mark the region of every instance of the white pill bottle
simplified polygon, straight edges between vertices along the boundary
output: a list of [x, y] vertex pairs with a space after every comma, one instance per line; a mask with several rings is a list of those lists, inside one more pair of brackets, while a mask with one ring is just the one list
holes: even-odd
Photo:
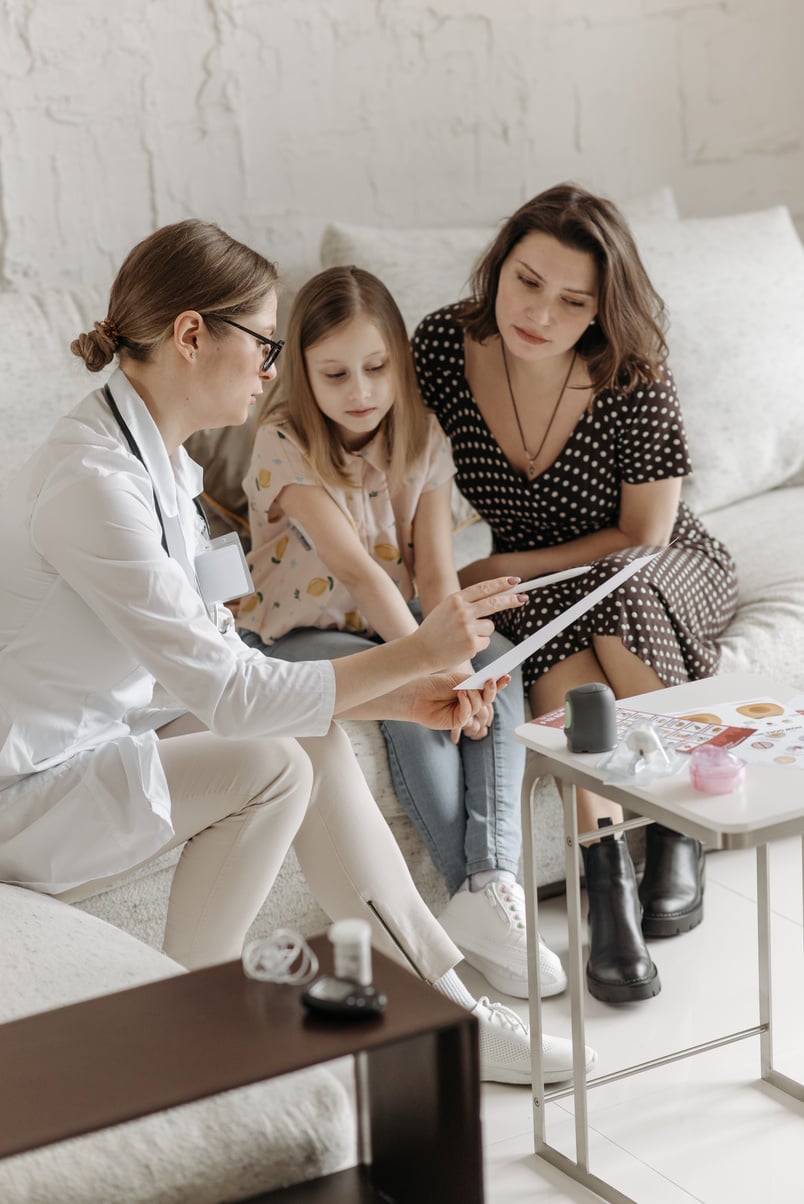
[[345, 919], [334, 922], [329, 928], [328, 936], [333, 945], [335, 978], [349, 979], [367, 987], [372, 981], [371, 940], [371, 928], [367, 921], [360, 919]]

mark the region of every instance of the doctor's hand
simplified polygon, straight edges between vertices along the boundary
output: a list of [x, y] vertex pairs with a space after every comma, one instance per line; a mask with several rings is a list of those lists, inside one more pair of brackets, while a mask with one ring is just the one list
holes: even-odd
[[434, 668], [442, 669], [469, 661], [479, 652], [487, 647], [495, 627], [490, 617], [499, 611], [522, 606], [528, 598], [514, 592], [520, 578], [506, 576], [480, 582], [444, 598], [424, 619], [414, 637], [424, 645], [427, 657]]
[[[451, 733], [452, 742], [457, 744], [462, 736], [474, 740], [481, 740], [487, 735], [493, 719], [494, 709], [494, 700], [497, 691], [496, 684], [491, 679], [484, 684], [481, 694], [481, 701], [470, 718], [462, 727], [453, 729]], [[459, 675], [458, 681], [462, 681], [475, 674], [475, 670], [470, 661], [455, 667], [450, 671]]]
[[404, 719], [430, 728], [451, 731], [453, 741], [457, 741], [464, 726], [470, 723], [478, 713], [483, 713], [490, 696], [494, 696], [510, 682], [510, 676], [504, 675], [496, 681], [490, 680], [482, 691], [474, 689], [457, 691], [455, 687], [467, 675], [460, 673], [431, 674], [416, 680], [397, 692], [405, 698]]

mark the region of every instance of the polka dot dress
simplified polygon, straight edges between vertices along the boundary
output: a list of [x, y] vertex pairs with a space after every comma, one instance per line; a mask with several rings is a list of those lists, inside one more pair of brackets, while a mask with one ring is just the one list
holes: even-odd
[[[669, 369], [654, 382], [625, 395], [609, 391], [599, 394], [582, 416], [555, 462], [532, 481], [511, 466], [481, 416], [464, 375], [463, 331], [453, 305], [424, 318], [412, 340], [418, 380], [426, 404], [434, 410], [452, 443], [460, 490], [492, 528], [494, 551], [502, 553], [553, 546], [617, 524], [622, 482], [636, 484], [688, 475], [690, 467], [678, 398]], [[715, 674], [720, 656], [716, 641], [735, 611], [737, 588], [735, 566], [725, 546], [710, 536], [696, 516], [681, 502], [672, 536], [673, 546], [531, 657], [522, 668], [526, 688], [559, 661], [590, 647], [594, 636], [616, 636], [669, 686]], [[531, 592], [525, 607], [496, 616], [496, 625], [512, 642], [520, 642], [600, 584], [635, 557], [656, 549], [638, 546], [604, 557], [585, 575]]]

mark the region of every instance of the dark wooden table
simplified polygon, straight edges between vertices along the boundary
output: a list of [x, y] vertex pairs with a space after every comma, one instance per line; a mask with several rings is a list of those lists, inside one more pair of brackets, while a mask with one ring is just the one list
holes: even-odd
[[[483, 1204], [477, 1024], [473, 1017], [375, 950], [373, 954], [374, 984], [388, 995], [388, 1007], [382, 1016], [348, 1022], [308, 1014], [299, 1000], [303, 988], [248, 980], [236, 960], [0, 1025], [0, 1061], [3, 1089], [0, 1110], [0, 1157], [9, 1156], [225, 1091], [356, 1053], [362, 1164], [353, 1170], [265, 1195], [259, 1199], [330, 1204], [380, 1200], [411, 1204]], [[320, 936], [312, 941], [324, 973], [331, 972], [331, 944]]]

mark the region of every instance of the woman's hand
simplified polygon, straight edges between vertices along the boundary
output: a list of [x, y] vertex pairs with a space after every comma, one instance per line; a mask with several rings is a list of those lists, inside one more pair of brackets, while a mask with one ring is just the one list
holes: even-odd
[[458, 690], [454, 688], [465, 676], [461, 674], [445, 673], [431, 675], [418, 679], [403, 690], [405, 701], [405, 713], [397, 716], [433, 729], [451, 730], [453, 742], [457, 742], [463, 729], [477, 714], [482, 713], [500, 690], [505, 688], [511, 680], [509, 675], [504, 675], [496, 680], [490, 679], [482, 689]]
[[473, 658], [479, 652], [487, 647], [495, 627], [489, 616], [502, 610], [523, 605], [527, 597], [514, 592], [520, 578], [507, 576], [483, 581], [450, 595], [437, 605], [423, 620], [415, 636], [424, 647], [426, 656], [430, 659], [434, 669], [455, 665]]
[[[473, 691], [441, 698], [440, 721], [418, 720], [409, 713], [410, 696], [408, 684], [469, 660], [488, 646], [495, 625], [488, 616], [503, 610], [523, 605], [527, 597], [514, 592], [519, 578], [501, 577], [449, 595], [432, 610], [415, 632], [379, 646], [331, 661], [336, 690], [334, 713], [339, 718], [412, 719], [430, 726], [449, 729], [462, 728], [477, 712], [483, 701], [483, 692]], [[466, 677], [452, 673], [450, 679], [455, 685]]]

